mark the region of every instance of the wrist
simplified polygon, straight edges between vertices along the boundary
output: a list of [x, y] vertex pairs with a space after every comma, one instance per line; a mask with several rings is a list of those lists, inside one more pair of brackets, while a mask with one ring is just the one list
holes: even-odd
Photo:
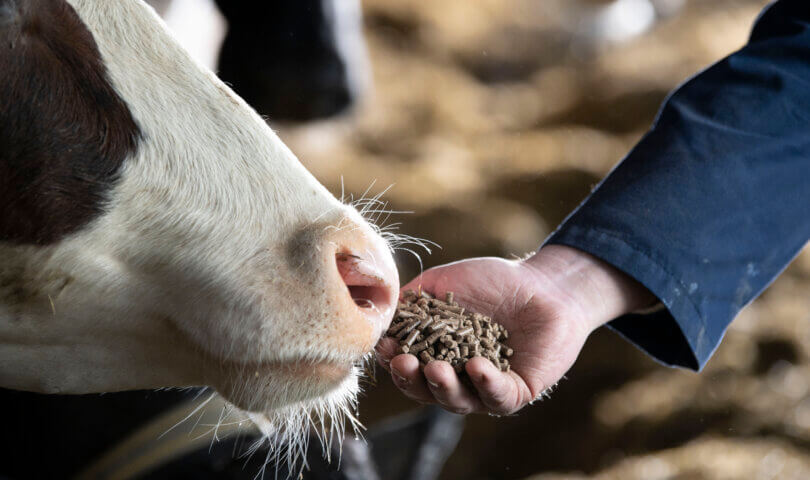
[[547, 285], [551, 284], [555, 290], [569, 302], [571, 308], [576, 308], [592, 330], [624, 314], [652, 306], [658, 299], [639, 282], [610, 264], [586, 252], [563, 245], [547, 245], [522, 262]]

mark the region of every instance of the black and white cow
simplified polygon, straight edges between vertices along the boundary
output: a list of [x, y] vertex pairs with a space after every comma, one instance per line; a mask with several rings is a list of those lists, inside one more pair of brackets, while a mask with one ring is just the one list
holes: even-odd
[[174, 386], [210, 385], [243, 410], [269, 413], [270, 420], [314, 408], [337, 411], [349, 405], [357, 391], [357, 362], [370, 351], [393, 314], [398, 292], [397, 272], [387, 244], [356, 210], [340, 202], [312, 177], [258, 115], [211, 72], [199, 65], [176, 43], [154, 11], [140, 0], [0, 0], [0, 361], [0, 387], [44, 393], [87, 393]]
[[227, 31], [218, 60], [218, 74], [248, 102], [261, 113], [274, 118], [300, 121], [330, 116], [344, 111], [360, 97], [368, 81], [368, 62], [362, 34], [360, 0], [297, 0], [242, 2], [227, 0], [217, 0], [217, 5], [231, 27]]
[[362, 31], [362, 18], [359, 0], [290, 0], [254, 1], [208, 0], [147, 0], [163, 16], [178, 39], [191, 53], [212, 69], [257, 111], [275, 121], [304, 121], [328, 117], [345, 112], [360, 99], [369, 81], [368, 57]]

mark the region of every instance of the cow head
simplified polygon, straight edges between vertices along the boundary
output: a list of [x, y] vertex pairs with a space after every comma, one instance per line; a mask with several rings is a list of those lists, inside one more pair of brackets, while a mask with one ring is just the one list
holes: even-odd
[[341, 203], [311, 176], [257, 114], [211, 73], [194, 62], [172, 39], [153, 10], [138, 0], [0, 0], [0, 215], [0, 386], [40, 392], [82, 393], [171, 386], [212, 385], [237, 406], [256, 412], [325, 399], [343, 399], [356, 389], [355, 363], [370, 351], [392, 315], [399, 289], [395, 266], [385, 242], [355, 210]]

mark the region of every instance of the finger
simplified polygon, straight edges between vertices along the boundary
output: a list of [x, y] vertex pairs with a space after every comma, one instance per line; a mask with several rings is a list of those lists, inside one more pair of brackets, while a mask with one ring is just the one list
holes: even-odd
[[481, 357], [477, 357], [470, 360], [466, 366], [466, 370], [471, 379], [481, 401], [493, 413], [503, 415], [511, 413], [523, 406], [521, 399], [521, 391], [519, 387], [518, 376], [513, 372], [503, 373], [488, 359]]
[[450, 364], [444, 361], [431, 361], [424, 367], [424, 375], [428, 383], [428, 387], [437, 401], [444, 407], [454, 413], [461, 414], [467, 414], [479, 411], [485, 411], [484, 405], [460, 382], [458, 377]]
[[390, 362], [392, 378], [396, 386], [407, 396], [417, 401], [425, 403], [435, 403], [436, 401], [428, 388], [424, 377], [419, 367], [419, 361], [415, 356], [408, 354], [402, 354], [394, 357]]
[[377, 362], [386, 370], [390, 372], [390, 363], [392, 358], [396, 355], [397, 343], [393, 338], [387, 337], [383, 337], [375, 347]]

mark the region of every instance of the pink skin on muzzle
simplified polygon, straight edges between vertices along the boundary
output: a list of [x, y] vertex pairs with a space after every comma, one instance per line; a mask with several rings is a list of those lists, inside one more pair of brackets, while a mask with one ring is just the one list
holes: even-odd
[[377, 331], [382, 332], [389, 324], [393, 316], [398, 296], [398, 278], [395, 266], [386, 261], [390, 256], [381, 252], [366, 251], [364, 257], [353, 253], [343, 251], [335, 254], [338, 271], [346, 286], [349, 294], [361, 313], [367, 317]]

